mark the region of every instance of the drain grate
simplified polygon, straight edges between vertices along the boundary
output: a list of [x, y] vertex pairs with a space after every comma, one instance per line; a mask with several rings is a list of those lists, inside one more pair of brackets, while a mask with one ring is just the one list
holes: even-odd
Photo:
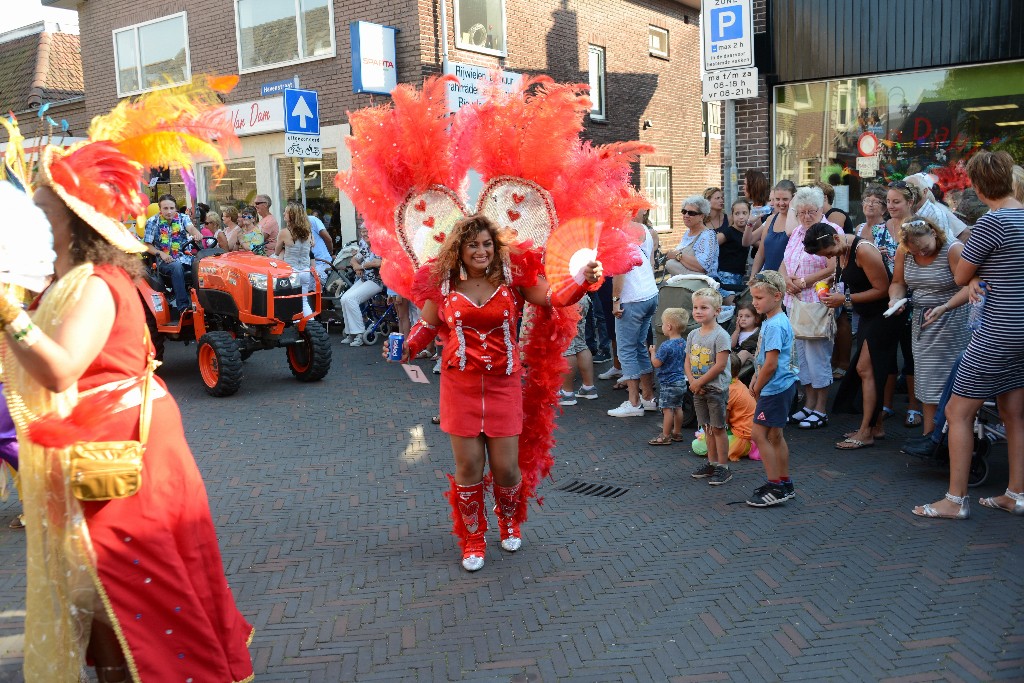
[[556, 490], [590, 496], [608, 498], [619, 498], [630, 490], [627, 488], [602, 484], [591, 483], [575, 480], [564, 485], [556, 487]]

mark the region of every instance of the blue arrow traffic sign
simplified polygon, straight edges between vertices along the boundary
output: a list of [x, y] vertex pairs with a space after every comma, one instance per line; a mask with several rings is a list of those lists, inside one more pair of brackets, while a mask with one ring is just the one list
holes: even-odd
[[319, 136], [320, 132], [320, 123], [317, 91], [294, 89], [284, 89], [284, 98], [285, 132], [288, 133]]

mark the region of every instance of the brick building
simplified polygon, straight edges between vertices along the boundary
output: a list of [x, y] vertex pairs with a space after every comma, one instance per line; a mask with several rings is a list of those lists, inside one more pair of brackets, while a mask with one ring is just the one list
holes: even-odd
[[11, 112], [18, 118], [22, 134], [29, 138], [27, 145], [31, 148], [33, 136], [38, 133], [46, 135], [48, 128], [40, 124], [36, 115], [42, 104], [49, 103], [47, 114], [58, 123], [64, 119], [68, 124], [68, 131], [62, 136], [56, 131], [57, 141], [63, 137], [65, 142], [71, 142], [85, 134], [90, 119], [86, 116], [79, 38], [76, 26], [66, 26], [50, 22], [39, 22], [34, 24], [0, 34], [0, 112]]
[[[256, 192], [271, 194], [278, 212], [284, 201], [300, 194], [299, 162], [285, 157], [281, 95], [261, 95], [261, 86], [297, 77], [302, 88], [319, 91], [323, 159], [305, 162], [306, 201], [336, 216], [347, 239], [354, 235], [354, 210], [333, 187], [333, 175], [350, 163], [343, 142], [348, 131], [346, 111], [386, 101], [386, 97], [353, 93], [351, 22], [362, 21], [396, 28], [395, 59], [398, 82], [419, 83], [425, 75], [441, 72], [443, 64], [497, 67], [522, 74], [547, 74], [559, 81], [589, 82], [596, 86], [596, 109], [586, 123], [586, 136], [598, 143], [638, 139], [653, 144], [659, 151], [641, 161], [636, 181], [660, 205], [655, 217], [661, 230], [681, 229], [677, 206], [684, 196], [721, 183], [720, 143], [716, 124], [705, 134], [699, 72], [699, 0], [462, 0], [374, 3], [363, 0], [280, 0], [272, 3], [249, 0], [139, 0], [128, 4], [114, 0], [43, 0], [48, 5], [77, 10], [82, 37], [82, 59], [89, 117], [109, 110], [119, 99], [202, 73], [241, 73], [241, 83], [228, 98], [244, 147], [230, 162], [226, 180], [216, 189], [208, 189], [204, 169], [198, 175], [200, 198], [214, 204], [249, 201]], [[170, 190], [181, 197], [180, 177], [172, 170]]]

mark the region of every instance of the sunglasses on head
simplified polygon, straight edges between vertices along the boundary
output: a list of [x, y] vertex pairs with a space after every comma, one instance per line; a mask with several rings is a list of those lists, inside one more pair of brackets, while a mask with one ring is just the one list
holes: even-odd
[[908, 182], [901, 180], [899, 181], [894, 181], [889, 183], [888, 186], [890, 188], [904, 189], [908, 187]]
[[681, 213], [692, 217], [699, 216], [703, 215], [703, 213], [699, 211], [697, 211], [682, 209]]
[[758, 273], [754, 275], [754, 281], [765, 285], [771, 288], [776, 291], [781, 291], [777, 286], [762, 273]]

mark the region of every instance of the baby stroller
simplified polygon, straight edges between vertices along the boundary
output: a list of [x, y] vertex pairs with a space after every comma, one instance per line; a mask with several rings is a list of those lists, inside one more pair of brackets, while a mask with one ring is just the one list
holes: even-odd
[[[660, 345], [666, 339], [661, 330], [661, 316], [666, 308], [682, 308], [692, 315], [692, 294], [700, 289], [708, 287], [719, 289], [719, 284], [711, 278], [704, 275], [686, 274], [669, 277], [659, 288], [659, 303], [652, 322], [656, 345]], [[736, 306], [724, 307], [718, 318], [719, 322], [727, 331], [731, 333]], [[685, 337], [699, 325], [691, 319], [683, 335]]]
[[365, 330], [362, 336], [364, 345], [372, 345], [383, 339], [386, 340], [389, 333], [398, 331], [398, 316], [394, 305], [384, 290], [373, 296], [361, 306], [364, 318]]
[[340, 301], [345, 292], [352, 286], [354, 278], [354, 272], [350, 265], [351, 258], [358, 252], [358, 246], [355, 242], [351, 242], [339, 251], [330, 263], [318, 258], [314, 270], [319, 270], [322, 266], [326, 276], [322, 283], [322, 311], [320, 317], [321, 321], [330, 332], [331, 324], [337, 324], [339, 329], [343, 329], [344, 321]]

